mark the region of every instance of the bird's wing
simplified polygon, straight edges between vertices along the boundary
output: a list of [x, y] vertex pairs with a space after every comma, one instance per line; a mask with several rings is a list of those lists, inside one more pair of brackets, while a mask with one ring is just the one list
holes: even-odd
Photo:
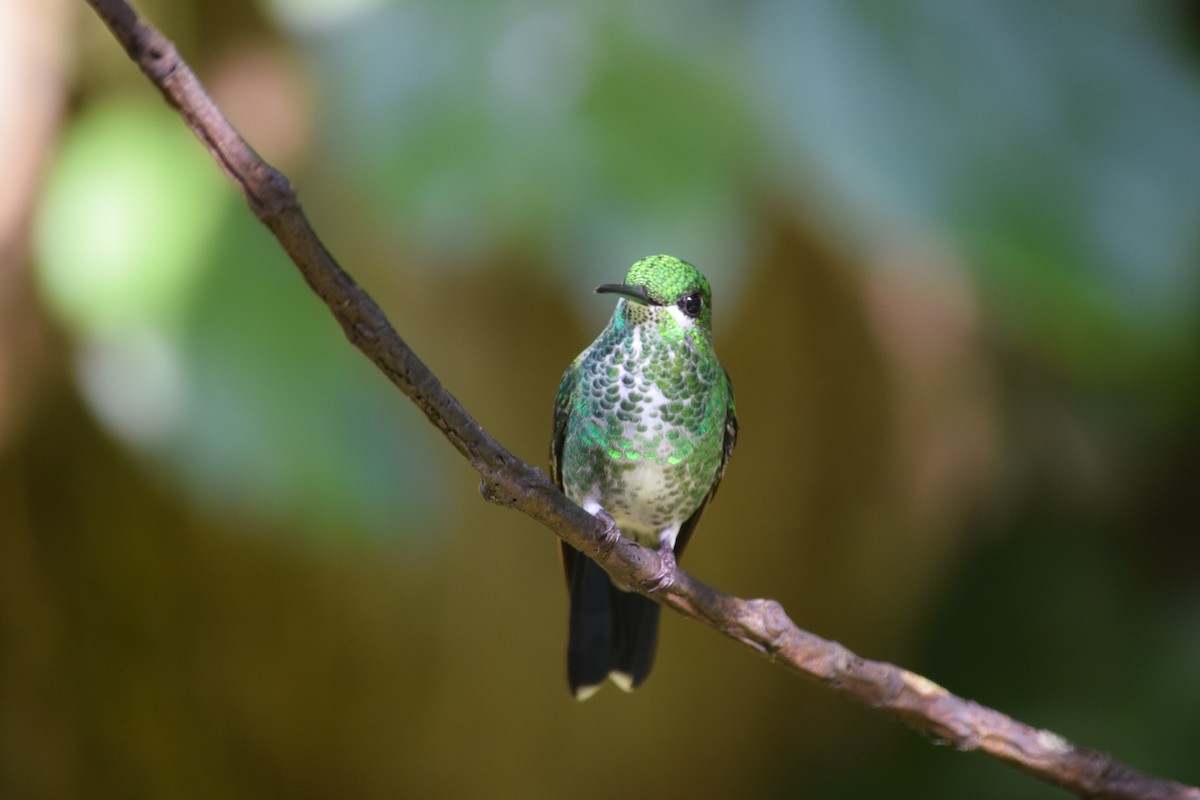
[[[557, 487], [565, 492], [563, 480], [563, 452], [571, 403], [573, 399], [576, 374], [582, 355], [565, 370], [556, 396], [553, 419], [553, 430], [550, 449], [550, 460], [551, 478]], [[564, 542], [559, 540], [560, 558], [569, 589], [571, 585], [571, 577], [575, 559], [576, 551]]]
[[563, 491], [562, 458], [570, 408], [572, 400], [576, 374], [580, 360], [578, 357], [567, 369], [562, 376], [556, 397], [553, 418], [553, 431], [550, 450], [551, 477], [557, 487]]
[[729, 398], [726, 411], [725, 428], [721, 455], [710, 490], [697, 508], [684, 522], [676, 539], [674, 550], [677, 557], [681, 556], [689, 539], [708, 503], [714, 496], [720, 484], [736, 444], [738, 432], [738, 423], [732, 387], [728, 373], [723, 371]]

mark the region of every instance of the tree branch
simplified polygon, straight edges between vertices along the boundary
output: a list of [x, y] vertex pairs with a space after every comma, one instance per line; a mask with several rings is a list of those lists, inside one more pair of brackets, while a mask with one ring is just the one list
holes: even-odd
[[314, 292], [323, 300], [348, 337], [428, 418], [480, 474], [482, 495], [489, 501], [517, 509], [541, 523], [573, 547], [597, 561], [616, 580], [759, 651], [770, 660], [868, 706], [886, 710], [911, 727], [963, 750], [980, 751], [1085, 798], [1200, 800], [1200, 789], [1143, 774], [1099, 751], [1079, 747], [1050, 731], [1037, 729], [951, 693], [927, 679], [890, 664], [863, 659], [836, 642], [824, 640], [795, 626], [776, 600], [743, 600], [710, 587], [677, 569], [668, 587], [652, 594], [645, 589], [662, 566], [656, 553], [623, 538], [611, 550], [603, 550], [603, 525], [560, 493], [543, 471], [522, 461], [489, 436], [402, 340], [379, 307], [334, 260], [310, 226], [286, 177], [263, 161], [229, 124], [169, 40], [135, 13], [123, 0], [87, 0], [131, 57], [244, 193], [252, 211], [273, 233]]

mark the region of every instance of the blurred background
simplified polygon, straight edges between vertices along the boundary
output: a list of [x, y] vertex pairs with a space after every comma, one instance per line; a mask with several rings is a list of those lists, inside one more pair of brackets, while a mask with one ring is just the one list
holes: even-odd
[[[591, 293], [645, 254], [668, 252], [695, 262], [714, 283], [716, 345], [736, 388], [742, 434], [731, 468], [685, 559], [689, 572], [731, 593], [779, 599], [799, 625], [1151, 772], [1200, 784], [1200, 16], [1193, 2], [987, 0], [560, 2], [549, 0], [144, 0], [138, 9], [171, 38], [251, 145], [290, 176], [325, 243], [382, 305], [405, 338], [490, 432], [525, 460], [545, 465], [553, 398], [562, 370], [604, 325], [613, 301]], [[9, 797], [797, 797], [1059, 798], [1066, 795], [981, 756], [957, 753], [799, 679], [695, 624], [667, 614], [654, 676], [635, 696], [608, 689], [582, 706], [569, 698], [564, 675], [566, 597], [551, 536], [528, 518], [481, 502], [474, 474], [410, 404], [350, 346], [233, 187], [85, 5], [77, 0], [0, 0], [0, 403], [0, 794]]]

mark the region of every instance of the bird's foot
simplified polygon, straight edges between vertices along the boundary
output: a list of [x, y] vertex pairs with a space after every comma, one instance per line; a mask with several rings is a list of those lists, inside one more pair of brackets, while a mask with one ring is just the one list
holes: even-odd
[[620, 539], [621, 535], [618, 529], [614, 518], [602, 506], [595, 514], [596, 518], [603, 523], [605, 527], [601, 535], [601, 540], [597, 548], [599, 554], [606, 554], [612, 550]]
[[676, 560], [673, 548], [669, 543], [663, 542], [656, 551], [659, 557], [659, 567], [652, 576], [644, 582], [646, 589], [652, 593], [660, 592], [668, 588], [675, 582]]

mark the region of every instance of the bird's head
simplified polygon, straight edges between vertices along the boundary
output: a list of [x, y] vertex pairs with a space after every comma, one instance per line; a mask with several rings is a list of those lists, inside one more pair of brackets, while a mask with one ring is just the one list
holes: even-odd
[[596, 293], [611, 293], [620, 295], [624, 300], [617, 309], [618, 318], [631, 325], [656, 323], [668, 333], [709, 335], [711, 330], [711, 291], [708, 281], [692, 264], [669, 255], [654, 255], [639, 260], [630, 268], [623, 283], [602, 285], [596, 288]]

